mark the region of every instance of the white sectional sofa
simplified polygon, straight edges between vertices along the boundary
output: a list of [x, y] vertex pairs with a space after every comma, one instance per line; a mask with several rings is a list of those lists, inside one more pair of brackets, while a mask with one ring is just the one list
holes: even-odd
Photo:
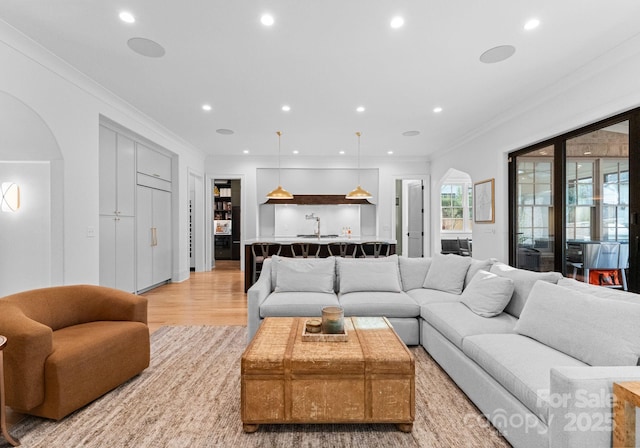
[[[640, 300], [638, 295], [584, 284], [552, 272], [539, 273], [512, 268], [494, 260], [480, 260], [451, 255], [412, 259], [395, 256], [377, 259], [296, 259], [276, 257], [266, 262], [259, 280], [248, 292], [248, 319], [249, 341], [265, 316], [320, 316], [322, 307], [330, 305], [343, 306], [346, 315], [385, 315], [408, 346], [421, 344], [476, 405], [487, 419], [516, 447], [602, 447], [611, 445], [611, 402], [613, 381], [640, 381]], [[472, 419], [460, 425], [485, 425], [485, 420]]]

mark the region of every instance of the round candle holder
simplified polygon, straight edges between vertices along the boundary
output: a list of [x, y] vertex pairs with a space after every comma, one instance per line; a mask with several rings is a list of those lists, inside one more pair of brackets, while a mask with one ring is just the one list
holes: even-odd
[[334, 306], [322, 307], [322, 332], [326, 334], [339, 334], [344, 333], [344, 311], [342, 307]]

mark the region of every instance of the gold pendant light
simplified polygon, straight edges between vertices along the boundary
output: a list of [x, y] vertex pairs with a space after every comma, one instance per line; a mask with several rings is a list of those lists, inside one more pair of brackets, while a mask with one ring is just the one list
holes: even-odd
[[372, 194], [363, 189], [360, 185], [360, 142], [361, 132], [356, 132], [358, 139], [358, 186], [353, 190], [346, 195], [346, 199], [368, 199], [372, 198]]
[[278, 136], [278, 187], [267, 194], [266, 197], [269, 199], [293, 199], [294, 197], [293, 195], [282, 187], [280, 182], [281, 172], [281, 147], [280, 142], [282, 133], [280, 131], [275, 132]]

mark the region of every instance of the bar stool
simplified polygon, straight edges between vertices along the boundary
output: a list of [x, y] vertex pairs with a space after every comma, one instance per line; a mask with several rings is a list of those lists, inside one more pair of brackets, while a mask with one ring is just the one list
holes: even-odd
[[344, 242], [332, 242], [327, 245], [328, 251], [331, 256], [338, 256], [344, 258], [355, 258], [357, 253], [358, 246], [356, 244]]
[[265, 260], [269, 258], [273, 255], [279, 255], [281, 251], [281, 244], [277, 243], [258, 242], [252, 244], [251, 248], [253, 261], [253, 271], [252, 284], [256, 282], [261, 272], [262, 266]]
[[360, 244], [361, 254], [361, 258], [374, 258], [385, 257], [389, 256], [390, 248], [390, 244], [387, 242], [373, 241], [375, 242], [364, 242]]
[[318, 258], [320, 251], [320, 245], [316, 243], [307, 243], [297, 242], [291, 244], [291, 251], [294, 258]]

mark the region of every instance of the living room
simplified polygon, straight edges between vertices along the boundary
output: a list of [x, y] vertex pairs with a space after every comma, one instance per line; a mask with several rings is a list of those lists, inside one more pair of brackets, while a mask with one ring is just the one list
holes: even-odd
[[[509, 261], [509, 153], [640, 106], [640, 49], [635, 22], [637, 2], [625, 1], [615, 5], [547, 2], [535, 6], [502, 2], [490, 6], [433, 4], [317, 5], [191, 5], [186, 11], [130, 5], [139, 22], [127, 25], [118, 19], [119, 9], [97, 4], [56, 8], [56, 2], [22, 3], [16, 0], [0, 5], [0, 125], [5, 139], [0, 145], [0, 182], [15, 182], [20, 188], [21, 209], [16, 213], [1, 213], [0, 296], [42, 287], [77, 284], [101, 284], [99, 125], [113, 124], [172, 156], [172, 225], [170, 279], [174, 284], [188, 281], [190, 273], [189, 191], [196, 185], [198, 222], [196, 272], [210, 271], [212, 264], [207, 198], [211, 179], [242, 179], [243, 240], [259, 239], [260, 206], [266, 201], [257, 181], [259, 169], [282, 174], [281, 183], [294, 194], [302, 192], [291, 187], [296, 174], [320, 170], [377, 171], [377, 178], [369, 188], [376, 191], [375, 237], [395, 240], [395, 181], [404, 178], [425, 178], [424, 255], [440, 252], [440, 184], [451, 169], [468, 174], [472, 182], [495, 179], [495, 215], [493, 223], [473, 225], [473, 258]], [[164, 57], [144, 56], [127, 47], [127, 39], [139, 36], [155, 40], [167, 49]], [[511, 44], [516, 53], [503, 61], [486, 64], [478, 60], [484, 51]], [[276, 21], [270, 29], [259, 21], [269, 8]], [[523, 30], [525, 22], [534, 17], [541, 19], [538, 29]], [[396, 16], [403, 16], [405, 25], [391, 29], [389, 21]], [[359, 182], [355, 175], [347, 182], [349, 191]], [[355, 132], [362, 131], [360, 157]], [[324, 185], [312, 193], [323, 194], [332, 187]], [[336, 20], [334, 27], [324, 25], [324, 20]], [[330, 71], [327, 64], [343, 64]], [[173, 25], [171, 16], [184, 20]], [[176, 33], [186, 35], [178, 44]]]

